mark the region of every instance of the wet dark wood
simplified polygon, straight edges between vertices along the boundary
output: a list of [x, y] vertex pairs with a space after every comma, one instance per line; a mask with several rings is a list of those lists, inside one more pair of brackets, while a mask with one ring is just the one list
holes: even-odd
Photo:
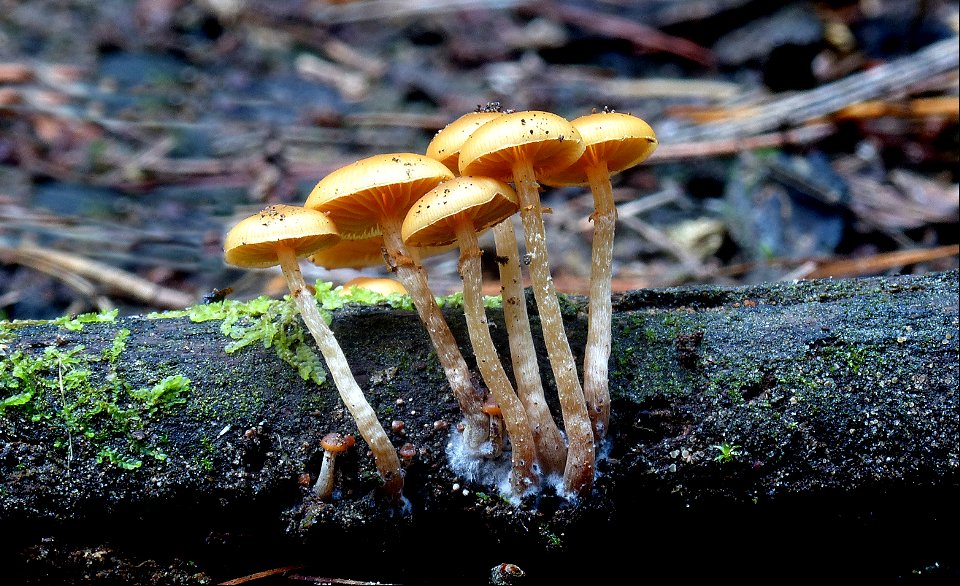
[[[341, 571], [397, 583], [482, 582], [497, 562], [516, 562], [538, 578], [585, 577], [583, 567], [564, 567], [565, 555], [594, 543], [594, 532], [643, 528], [634, 541], [604, 541], [610, 573], [641, 562], [650, 576], [763, 575], [789, 562], [814, 531], [818, 554], [797, 571], [808, 578], [823, 573], [874, 578], [908, 575], [932, 563], [955, 572], [957, 555], [932, 536], [957, 522], [954, 506], [958, 484], [958, 272], [920, 276], [808, 281], [745, 287], [695, 287], [635, 291], [616, 297], [611, 365], [612, 428], [591, 499], [571, 504], [548, 490], [513, 507], [498, 497], [495, 488], [451, 470], [444, 452], [458, 420], [456, 407], [414, 312], [354, 306], [336, 312], [332, 326], [383, 421], [403, 420], [404, 433], [391, 433], [396, 446], [411, 442], [419, 449], [406, 474], [409, 514], [386, 508], [376, 498], [376, 475], [362, 444], [340, 459], [339, 499], [328, 506], [310, 501], [308, 486], [320, 463], [319, 439], [326, 431], [354, 431], [332, 388], [305, 382], [270, 349], [254, 346], [226, 355], [219, 322], [130, 318], [73, 331], [51, 325], [16, 326], [4, 340], [0, 366], [17, 351], [35, 355], [50, 347], [101, 352], [123, 327], [131, 332], [119, 371], [130, 388], [141, 388], [175, 372], [192, 380], [186, 404], [147, 422], [141, 432], [169, 455], [130, 471], [95, 461], [98, 451], [82, 437], [72, 437], [72, 456], [56, 418], [35, 423], [9, 407], [0, 422], [2, 491], [0, 507], [5, 565], [30, 578], [61, 572], [80, 584], [78, 555], [96, 548], [111, 552], [103, 570], [130, 578], [147, 559], [173, 575], [192, 559], [196, 574], [223, 580], [284, 565], [315, 564], [303, 572]], [[372, 545], [376, 553], [357, 567], [354, 551], [340, 559], [318, 561], [313, 553], [327, 537]], [[582, 356], [585, 318], [583, 299], [571, 298], [564, 304], [572, 346]], [[849, 567], [841, 546], [850, 540], [867, 545], [860, 564]], [[410, 543], [436, 556], [430, 564], [397, 558]], [[446, 314], [459, 340], [466, 340], [462, 317], [452, 308]], [[454, 561], [462, 547], [479, 553], [468, 561]], [[497, 344], [506, 352], [502, 326], [494, 328]], [[694, 553], [702, 565], [677, 568]], [[181, 539], [162, 538], [175, 528]], [[724, 459], [719, 445], [734, 451]]]

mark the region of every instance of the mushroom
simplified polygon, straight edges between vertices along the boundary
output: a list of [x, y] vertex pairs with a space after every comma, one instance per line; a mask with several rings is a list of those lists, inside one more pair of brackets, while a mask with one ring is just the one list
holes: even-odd
[[352, 435], [343, 435], [334, 432], [324, 436], [321, 441], [321, 446], [324, 450], [324, 454], [319, 475], [313, 489], [315, 497], [323, 501], [329, 501], [332, 495], [334, 483], [334, 465], [336, 457], [353, 445], [355, 441]]
[[[566, 450], [563, 436], [553, 417], [545, 397], [527, 310], [519, 260], [519, 249], [513, 221], [505, 220], [493, 226], [499, 268], [505, 325], [507, 330], [517, 393], [530, 423], [541, 473], [562, 475], [565, 466]], [[459, 173], [459, 156], [463, 143], [479, 126], [504, 114], [499, 108], [499, 103], [492, 103], [483, 108], [463, 115], [440, 130], [427, 147], [426, 154], [445, 164], [455, 173]]]
[[[309, 261], [318, 266], [328, 269], [360, 269], [384, 265], [384, 242], [382, 234], [374, 237], [355, 240], [344, 239], [330, 247], [316, 252], [308, 257]], [[456, 246], [448, 246], [446, 247], [418, 247], [410, 248], [411, 255], [422, 259], [455, 250]]]
[[658, 144], [654, 131], [643, 119], [627, 114], [604, 111], [580, 117], [570, 121], [584, 139], [585, 153], [572, 165], [542, 178], [543, 183], [554, 186], [589, 185], [594, 196], [595, 210], [591, 216], [594, 226], [589, 302], [588, 331], [584, 357], [583, 390], [596, 441], [602, 441], [608, 430], [610, 415], [610, 402], [608, 384], [608, 364], [611, 351], [612, 289], [612, 260], [615, 226], [617, 217], [610, 176], [639, 164], [650, 156]]
[[359, 239], [382, 235], [384, 240], [385, 260], [407, 290], [430, 337], [446, 376], [464, 417], [464, 443], [470, 456], [480, 457], [487, 437], [486, 417], [481, 410], [483, 396], [472, 384], [469, 370], [452, 333], [428, 285], [425, 271], [403, 242], [400, 234], [402, 221], [410, 207], [425, 193], [443, 181], [453, 178], [453, 173], [439, 162], [426, 156], [410, 153], [394, 153], [368, 157], [335, 170], [319, 181], [308, 196], [305, 207], [322, 212], [335, 222], [344, 238]]
[[463, 306], [468, 332], [481, 375], [502, 413], [505, 427], [510, 438], [513, 469], [510, 482], [514, 495], [520, 496], [539, 486], [539, 479], [534, 469], [537, 459], [532, 433], [525, 411], [502, 365], [490, 333], [483, 305], [481, 255], [478, 239], [479, 233], [513, 215], [517, 210], [517, 196], [508, 184], [492, 178], [462, 176], [440, 184], [421, 197], [407, 214], [400, 230], [405, 244], [437, 246], [457, 242], [460, 248], [459, 270], [463, 281]]
[[406, 290], [399, 281], [386, 277], [369, 277], [359, 276], [349, 280], [342, 285], [341, 294], [348, 295], [351, 289], [355, 287], [375, 292], [385, 297], [394, 294], [398, 294], [407, 295]]
[[502, 437], [504, 424], [502, 414], [502, 409], [491, 397], [487, 397], [482, 407], [482, 411], [489, 417], [489, 431], [490, 441], [496, 450], [492, 457], [498, 457], [502, 452]]
[[356, 422], [359, 432], [372, 451], [376, 465], [384, 482], [384, 492], [392, 503], [401, 497], [403, 478], [397, 453], [354, 377], [342, 349], [321, 315], [314, 297], [310, 294], [300, 269], [298, 259], [337, 242], [341, 238], [333, 222], [323, 214], [303, 207], [277, 204], [242, 220], [226, 234], [224, 242], [225, 262], [244, 268], [266, 268], [279, 264], [286, 279], [292, 298], [323, 356], [343, 402]]
[[518, 196], [527, 252], [529, 256], [531, 282], [541, 322], [544, 338], [557, 387], [568, 444], [568, 451], [563, 480], [563, 489], [568, 495], [577, 496], [589, 493], [593, 482], [595, 457], [593, 433], [573, 355], [566, 336], [559, 304], [551, 276], [537, 178], [568, 166], [576, 161], [585, 149], [578, 131], [565, 119], [552, 113], [539, 111], [521, 111], [502, 115], [480, 126], [463, 144], [459, 156], [460, 174], [486, 176], [513, 181]]
[[427, 156], [439, 161], [448, 167], [454, 174], [459, 174], [459, 154], [463, 144], [470, 135], [478, 128], [484, 124], [504, 114], [499, 108], [499, 103], [491, 103], [485, 107], [461, 116], [438, 131], [428, 145], [425, 152]]

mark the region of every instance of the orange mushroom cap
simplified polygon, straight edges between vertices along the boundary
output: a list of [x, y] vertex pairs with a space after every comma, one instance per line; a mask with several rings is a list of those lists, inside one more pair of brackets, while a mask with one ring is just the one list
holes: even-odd
[[296, 257], [303, 257], [340, 242], [340, 236], [335, 225], [326, 215], [303, 207], [280, 204], [275, 204], [239, 222], [226, 235], [224, 241], [224, 256], [227, 263], [244, 268], [265, 268], [278, 264], [277, 247], [284, 246], [293, 249]]
[[483, 175], [509, 181], [513, 179], [512, 169], [515, 162], [524, 159], [530, 162], [536, 175], [549, 174], [565, 168], [574, 163], [583, 154], [584, 146], [579, 133], [568, 120], [555, 114], [541, 111], [521, 111], [500, 115], [476, 129], [462, 145], [459, 156], [459, 167], [461, 175]]
[[654, 131], [647, 122], [635, 116], [613, 112], [599, 112], [574, 119], [571, 123], [581, 135], [585, 145], [585, 151], [578, 160], [566, 168], [552, 172], [541, 179], [543, 183], [554, 186], [583, 185], [588, 183], [587, 169], [605, 161], [608, 174], [613, 174], [635, 166], [649, 157], [659, 144]]
[[347, 295], [351, 288], [355, 287], [369, 290], [385, 296], [396, 293], [407, 295], [407, 289], [397, 280], [386, 277], [368, 277], [360, 276], [349, 280], [342, 285], [342, 294]]
[[371, 156], [335, 170], [318, 182], [307, 198], [305, 207], [324, 212], [336, 224], [342, 236], [348, 239], [358, 239], [367, 238], [381, 234], [379, 218], [395, 214], [403, 215], [424, 193], [443, 181], [453, 178], [453, 174], [445, 165], [427, 156], [410, 153], [396, 153]]
[[455, 173], [459, 173], [459, 155], [463, 144], [471, 134], [484, 124], [504, 114], [502, 111], [488, 110], [480, 110], [465, 114], [455, 120], [436, 133], [434, 137], [428, 145], [426, 151], [426, 155], [439, 161], [448, 167]]
[[481, 410], [485, 413], [492, 416], [497, 416], [502, 414], [501, 406], [491, 399], [487, 399], [484, 403]]
[[335, 432], [325, 434], [321, 441], [321, 447], [326, 451], [337, 453], [346, 451], [355, 441], [352, 435], [345, 436]]
[[457, 241], [456, 225], [465, 218], [474, 226], [474, 230], [479, 233], [511, 216], [519, 210], [516, 192], [507, 183], [488, 177], [462, 176], [440, 184], [425, 194], [408, 212], [402, 225], [401, 234], [405, 244], [416, 246], [436, 246], [449, 244]]

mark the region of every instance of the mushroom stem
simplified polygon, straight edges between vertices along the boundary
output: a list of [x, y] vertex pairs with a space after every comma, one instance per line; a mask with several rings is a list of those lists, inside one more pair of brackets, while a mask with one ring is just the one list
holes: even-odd
[[519, 249], [513, 222], [508, 219], [495, 225], [493, 229], [497, 254], [500, 258], [499, 267], [504, 318], [507, 331], [518, 395], [526, 411], [530, 423], [539, 463], [544, 474], [563, 474], [567, 453], [563, 437], [546, 402], [529, 321], [519, 260]]
[[532, 286], [540, 317], [545, 343], [558, 390], [563, 420], [568, 442], [568, 452], [564, 475], [564, 490], [573, 495], [582, 495], [589, 492], [593, 484], [595, 456], [593, 431], [587, 411], [574, 359], [566, 336], [559, 304], [551, 276], [537, 180], [532, 163], [525, 159], [518, 159], [512, 166], [513, 177], [520, 206], [521, 218], [525, 233], [526, 248], [531, 260], [529, 266]]
[[611, 352], [612, 291], [612, 256], [617, 215], [607, 163], [601, 159], [597, 164], [589, 167], [587, 173], [594, 200], [595, 210], [592, 216], [594, 226], [588, 314], [588, 329], [584, 360], [584, 378], [583, 391], [595, 438], [601, 442], [608, 430], [610, 415], [610, 401], [608, 385], [608, 365]]
[[469, 370], [452, 333], [429, 287], [424, 269], [411, 255], [401, 237], [402, 217], [391, 216], [382, 218], [380, 224], [389, 261], [398, 278], [407, 290], [430, 337], [439, 360], [464, 417], [463, 438], [467, 447], [473, 452], [479, 454], [488, 438], [487, 427], [487, 417], [482, 411], [483, 398], [477, 391], [471, 381]]
[[523, 405], [518, 398], [503, 367], [490, 334], [482, 298], [481, 253], [475, 228], [469, 220], [457, 221], [456, 234], [460, 250], [460, 273], [463, 280], [463, 305], [468, 332], [480, 372], [502, 413], [503, 419], [511, 444], [512, 473], [510, 483], [514, 494], [520, 496], [539, 486], [539, 479], [533, 468], [537, 458], [532, 434]]
[[334, 465], [337, 453], [330, 450], [325, 450], [321, 466], [321, 469], [314, 488], [314, 496], [320, 500], [325, 501], [329, 501], [333, 493], [334, 481]]
[[307, 328], [314, 338], [323, 356], [343, 402], [355, 421], [359, 432], [370, 448], [379, 472], [384, 482], [384, 492], [392, 502], [400, 500], [403, 484], [403, 476], [396, 451], [361, 389], [356, 382], [342, 349], [321, 315], [316, 302], [306, 285], [293, 249], [282, 245], [277, 251], [278, 260], [293, 299]]

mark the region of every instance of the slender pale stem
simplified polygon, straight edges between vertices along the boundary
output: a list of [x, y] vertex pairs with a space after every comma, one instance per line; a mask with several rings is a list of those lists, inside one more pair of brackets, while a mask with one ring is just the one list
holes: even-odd
[[325, 449], [320, 472], [316, 483], [314, 487], [314, 495], [319, 499], [325, 501], [329, 500], [332, 494], [334, 485], [334, 466], [337, 453]]
[[379, 472], [385, 483], [384, 488], [387, 495], [394, 501], [400, 498], [403, 485], [403, 478], [397, 453], [376, 415], [356, 381], [339, 344], [319, 312], [316, 301], [309, 291], [301, 273], [298, 261], [292, 249], [283, 247], [278, 250], [279, 263], [286, 278], [291, 295], [307, 328], [314, 338], [323, 356], [343, 402], [355, 421], [359, 432], [370, 448]]
[[482, 298], [481, 253], [475, 228], [469, 220], [462, 220], [457, 225], [457, 238], [460, 249], [460, 273], [463, 280], [463, 305], [468, 331], [480, 373], [501, 410], [505, 427], [510, 438], [513, 469], [511, 484], [515, 495], [522, 495], [532, 488], [539, 487], [539, 480], [533, 469], [536, 458], [536, 451], [530, 426], [523, 406], [516, 394], [503, 367], [490, 334]]
[[452, 333], [429, 287], [423, 267], [412, 258], [400, 236], [402, 217], [381, 218], [381, 229], [383, 233], [385, 246], [393, 269], [411, 297], [430, 338], [464, 418], [464, 440], [469, 449], [480, 456], [482, 447], [488, 438], [488, 418], [482, 411], [483, 398], [471, 382], [469, 370]]
[[595, 457], [594, 437], [575, 363], [565, 332], [561, 312], [550, 272], [548, 255], [539, 194], [539, 188], [532, 165], [527, 161], [521, 160], [513, 165], [513, 177], [520, 204], [521, 219], [524, 228], [527, 253], [530, 257], [529, 267], [532, 286], [540, 317], [545, 343], [558, 390], [563, 420], [568, 442], [568, 452], [564, 475], [564, 490], [577, 496], [589, 493], [593, 482]]
[[518, 395], [526, 411], [537, 450], [538, 461], [544, 474], [562, 474], [566, 460], [566, 448], [563, 437], [551, 413], [545, 398], [527, 310], [519, 259], [519, 249], [513, 222], [509, 218], [493, 226], [500, 276], [504, 318], [507, 331]]
[[612, 257], [617, 213], [606, 163], [602, 161], [588, 169], [588, 177], [595, 203], [595, 210], [592, 216], [594, 225], [592, 249], [592, 263], [589, 298], [588, 331], [584, 359], [584, 380], [583, 389], [596, 441], [601, 441], [607, 433], [610, 417], [610, 401], [608, 385], [608, 367], [611, 350], [612, 300]]

